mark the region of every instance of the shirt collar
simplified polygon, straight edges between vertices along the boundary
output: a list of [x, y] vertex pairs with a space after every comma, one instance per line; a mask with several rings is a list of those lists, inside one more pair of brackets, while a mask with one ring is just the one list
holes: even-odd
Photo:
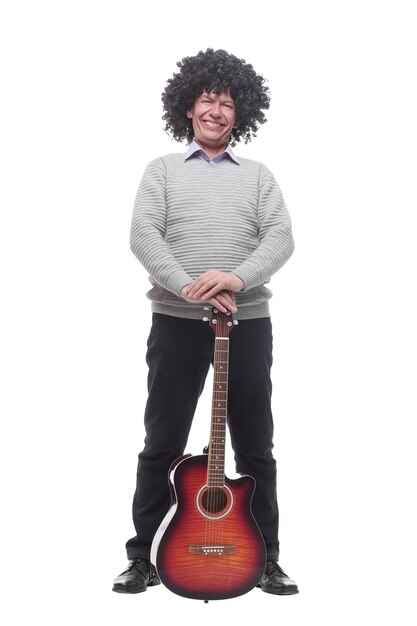
[[224, 152], [211, 159], [208, 156], [205, 152], [193, 138], [193, 140], [184, 156], [184, 161], [192, 157], [197, 156], [203, 159], [208, 162], [212, 161], [217, 163], [227, 157], [229, 157], [235, 162], [240, 165], [239, 160], [232, 150], [229, 144]]

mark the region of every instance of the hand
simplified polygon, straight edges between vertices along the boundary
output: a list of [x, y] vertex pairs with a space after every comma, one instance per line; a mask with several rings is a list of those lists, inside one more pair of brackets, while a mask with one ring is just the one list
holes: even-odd
[[211, 269], [202, 274], [186, 287], [187, 291], [187, 297], [198, 300], [201, 299], [207, 301], [221, 291], [235, 292], [239, 291], [245, 286], [242, 280], [234, 274], [230, 272], [223, 272], [215, 269]]
[[207, 302], [209, 303], [220, 311], [224, 313], [228, 311], [235, 313], [237, 310], [235, 297], [233, 292], [221, 291], [211, 298], [207, 299], [202, 297], [199, 301], [195, 297], [191, 298], [187, 295], [187, 291], [193, 283], [190, 283], [181, 290], [180, 295], [182, 298], [189, 302], [195, 303], [198, 302]]

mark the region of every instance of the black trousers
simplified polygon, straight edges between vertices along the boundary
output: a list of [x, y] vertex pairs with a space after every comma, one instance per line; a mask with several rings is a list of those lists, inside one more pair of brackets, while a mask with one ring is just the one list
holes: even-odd
[[[184, 453], [198, 400], [203, 388], [213, 358], [214, 334], [208, 324], [201, 321], [180, 318], [154, 313], [147, 349], [148, 379], [148, 398], [145, 411], [145, 446], [138, 459], [137, 483], [133, 501], [133, 520], [137, 535], [128, 540], [126, 546], [128, 558], [148, 558], [153, 537], [171, 503], [168, 482], [168, 471], [171, 463]], [[257, 482], [251, 508], [265, 540], [268, 558], [278, 559], [278, 509], [276, 493], [276, 463], [272, 454], [273, 442], [273, 422], [271, 407], [272, 326], [269, 317], [239, 321], [230, 334], [229, 351], [228, 427], [238, 473], [251, 475]], [[209, 433], [210, 415], [207, 420]]]

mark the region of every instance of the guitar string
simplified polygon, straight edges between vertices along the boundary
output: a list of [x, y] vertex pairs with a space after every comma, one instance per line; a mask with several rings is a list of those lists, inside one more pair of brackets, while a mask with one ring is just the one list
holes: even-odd
[[[224, 316], [219, 316], [216, 332], [214, 356], [214, 380], [212, 406], [212, 425], [211, 429], [212, 439], [209, 444], [209, 470], [207, 478], [211, 477], [211, 485], [207, 479], [207, 491], [206, 495], [207, 513], [205, 528], [205, 546], [223, 546], [224, 516], [224, 509], [230, 505], [228, 494], [225, 488], [225, 439], [227, 420], [228, 363], [229, 349], [228, 341], [216, 341], [227, 339], [227, 331], [225, 327], [225, 320]], [[220, 476], [219, 467], [219, 460], [223, 468], [221, 481], [218, 485]], [[222, 459], [220, 456], [219, 445], [222, 450]], [[219, 436], [219, 426], [221, 431]]]
[[[229, 346], [229, 341], [224, 341], [224, 347], [225, 351], [223, 360], [224, 364], [225, 372], [224, 371], [225, 379], [223, 398], [222, 414], [223, 438], [222, 452], [223, 472], [222, 479], [224, 492], [226, 495], [226, 501], [225, 506], [228, 507], [228, 502], [227, 493], [225, 489], [225, 460], [226, 448], [225, 443], [227, 423], [227, 404], [228, 382], [228, 368]], [[224, 545], [224, 518], [222, 518], [221, 523], [220, 529], [221, 535], [221, 544]]]
[[[214, 498], [215, 502], [213, 508], [215, 514], [220, 515], [220, 501], [219, 478], [218, 464], [219, 458], [218, 459], [219, 452], [221, 432], [220, 420], [222, 419], [221, 413], [220, 392], [220, 382], [222, 378], [222, 358], [223, 354], [221, 352], [223, 343], [219, 337], [217, 348], [218, 348], [217, 356], [218, 354], [217, 369], [218, 373], [216, 395], [216, 406], [215, 413], [216, 417], [215, 424], [215, 437], [216, 443], [214, 459], [215, 467], [215, 481]], [[221, 545], [221, 536], [216, 535], [215, 539], [213, 541], [214, 545]], [[221, 520], [216, 520], [215, 531], [219, 531], [219, 524], [221, 524]]]
[[212, 518], [213, 514], [214, 498], [214, 467], [213, 467], [217, 444], [215, 426], [215, 410], [217, 399], [218, 375], [218, 346], [217, 335], [215, 339], [214, 358], [214, 380], [212, 404], [211, 436], [209, 452], [209, 462], [207, 502], [207, 508], [208, 516], [210, 519], [208, 529], [209, 527], [209, 533], [207, 545], [213, 545], [213, 526], [214, 522]]
[[[212, 416], [212, 447], [210, 457], [210, 476], [212, 483], [209, 488], [209, 514], [213, 517], [215, 514], [215, 499], [216, 479], [216, 475], [214, 471], [215, 459], [217, 452], [217, 444], [216, 417], [216, 405], [218, 401], [219, 371], [219, 345], [218, 338], [216, 335], [215, 343], [214, 366], [215, 366], [214, 381]], [[212, 517], [210, 528], [210, 545], [214, 545], [215, 522]]]
[[[226, 350], [224, 354], [225, 376], [225, 380], [223, 398], [223, 443], [222, 448], [223, 460], [223, 474], [222, 478], [223, 484], [223, 488], [226, 495], [226, 502], [225, 506], [228, 507], [229, 504], [226, 490], [225, 489], [226, 478], [225, 473], [226, 449], [226, 438], [227, 420], [228, 380], [229, 358], [229, 341], [224, 341], [225, 346], [224, 346]], [[222, 541], [221, 542], [223, 546], [224, 540], [224, 518], [222, 518], [220, 528]]]
[[[223, 545], [223, 518], [224, 506], [222, 507], [225, 497], [227, 507], [227, 497], [224, 487], [225, 478], [224, 469], [225, 456], [224, 451], [225, 445], [225, 394], [227, 391], [227, 367], [223, 369], [226, 364], [227, 352], [223, 349], [229, 346], [224, 340], [223, 336], [218, 337], [216, 354], [217, 358], [216, 363], [216, 377], [213, 398], [214, 407], [213, 416], [215, 428], [214, 433], [215, 441], [213, 452], [214, 474], [214, 482], [213, 491], [211, 499], [211, 509], [213, 517], [219, 516], [219, 519], [214, 519], [212, 525], [212, 534], [211, 532], [212, 545]], [[223, 325], [220, 327], [220, 334], [225, 335]], [[219, 465], [223, 467], [223, 471], [219, 471]], [[220, 451], [223, 457], [220, 460]]]
[[[219, 389], [219, 404], [221, 408], [221, 414], [220, 418], [221, 430], [220, 436], [223, 438], [220, 446], [223, 457], [220, 461], [221, 461], [223, 468], [221, 482], [224, 483], [224, 452], [223, 452], [225, 441], [225, 431], [224, 422], [225, 418], [224, 409], [224, 394], [223, 385], [222, 386], [222, 394]], [[223, 375], [219, 378], [223, 379], [223, 377], [227, 379], [227, 368], [225, 368], [225, 357], [226, 355], [224, 351], [226, 347], [227, 341], [221, 341], [220, 344], [222, 352], [220, 354], [221, 369], [223, 369]], [[224, 488], [220, 487], [217, 494], [218, 503], [217, 504], [216, 510], [219, 510], [219, 514], [222, 514], [221, 505], [223, 501]], [[223, 516], [219, 521], [217, 529], [219, 536], [218, 544], [223, 546]], [[219, 483], [220, 477], [220, 472], [217, 475]], [[224, 387], [226, 387], [225, 383]], [[224, 328], [223, 333], [224, 335]]]

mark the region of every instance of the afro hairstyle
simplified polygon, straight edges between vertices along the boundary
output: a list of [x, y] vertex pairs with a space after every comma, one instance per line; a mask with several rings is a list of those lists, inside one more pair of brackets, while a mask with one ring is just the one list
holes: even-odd
[[268, 109], [270, 102], [269, 89], [263, 76], [256, 73], [251, 65], [224, 50], [215, 50], [209, 47], [205, 52], [201, 51], [196, 56], [186, 57], [177, 63], [180, 71], [173, 74], [172, 78], [168, 79], [162, 98], [164, 114], [161, 118], [166, 122], [165, 131], [172, 136], [174, 140], [191, 142], [194, 135], [192, 121], [185, 115], [192, 107], [196, 99], [203, 91], [220, 93], [228, 90], [235, 103], [238, 127], [233, 129], [230, 142], [234, 147], [242, 138], [246, 144], [255, 136], [260, 125], [264, 123], [266, 119], [262, 109]]

